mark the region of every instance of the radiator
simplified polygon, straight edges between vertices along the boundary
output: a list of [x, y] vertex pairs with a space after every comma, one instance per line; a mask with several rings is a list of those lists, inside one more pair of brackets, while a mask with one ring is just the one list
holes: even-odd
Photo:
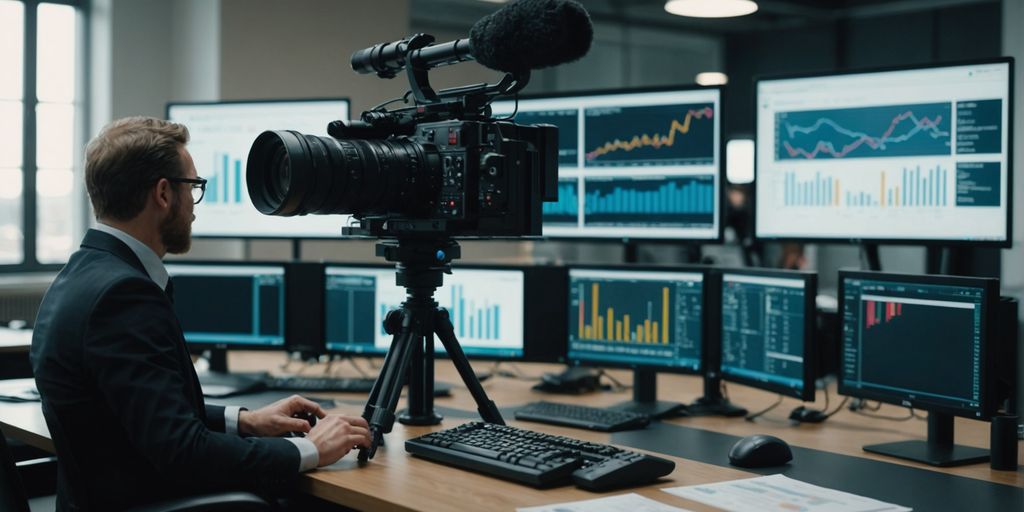
[[29, 325], [33, 324], [41, 301], [43, 296], [43, 291], [36, 292], [0, 292], [0, 323], [5, 325], [12, 320], [25, 320]]

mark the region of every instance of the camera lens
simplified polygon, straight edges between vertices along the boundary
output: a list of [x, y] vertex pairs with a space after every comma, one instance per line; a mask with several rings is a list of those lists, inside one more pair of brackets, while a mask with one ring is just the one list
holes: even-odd
[[257, 137], [249, 153], [247, 164], [247, 180], [249, 193], [254, 205], [263, 214], [283, 216], [314, 214], [354, 214], [358, 215], [395, 214], [415, 217], [428, 214], [436, 208], [441, 182], [441, 167], [436, 148], [401, 138], [384, 140], [370, 139], [337, 139], [327, 136], [307, 135], [292, 131], [266, 131]]

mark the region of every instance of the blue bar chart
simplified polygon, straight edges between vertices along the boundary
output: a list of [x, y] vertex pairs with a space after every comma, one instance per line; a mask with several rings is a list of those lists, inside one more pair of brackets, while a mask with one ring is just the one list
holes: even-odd
[[497, 305], [491, 305], [486, 301], [482, 303], [466, 298], [464, 294], [464, 287], [460, 285], [453, 285], [450, 290], [450, 317], [455, 328], [456, 336], [461, 337], [470, 337], [485, 340], [499, 340], [499, 330], [501, 318], [501, 307]]
[[[434, 297], [440, 307], [446, 309], [455, 334], [463, 350], [470, 355], [505, 357], [521, 356], [523, 352], [525, 283], [524, 273], [519, 270], [460, 268], [445, 277], [443, 286], [437, 290]], [[394, 283], [393, 269], [381, 270], [375, 301], [375, 315], [378, 320], [376, 347], [387, 347], [392, 343], [392, 336], [384, 332], [382, 325], [389, 311], [399, 309], [406, 296], [404, 288], [385, 283]], [[435, 339], [435, 351], [442, 354], [445, 350], [440, 341]]]
[[248, 195], [243, 194], [244, 185], [242, 160], [226, 153], [216, 153], [211, 167], [212, 173], [209, 177], [204, 201], [213, 204], [241, 204], [243, 197]]
[[578, 221], [579, 204], [578, 183], [577, 179], [560, 179], [558, 185], [558, 202], [545, 202], [542, 207], [543, 219], [543, 223], [556, 224], [567, 224], [576, 225]]
[[898, 172], [880, 172], [876, 185], [870, 188], [846, 186], [852, 179], [842, 180], [835, 176], [819, 172], [801, 178], [796, 172], [790, 171], [784, 174], [782, 197], [785, 207], [870, 207], [891, 208], [950, 207], [950, 171], [940, 165], [926, 169], [919, 166], [901, 168]]
[[[474, 299], [466, 297], [463, 285], [455, 285], [450, 287], [448, 301], [443, 301], [451, 305], [447, 307], [457, 338], [496, 341], [501, 339], [501, 323], [502, 309], [500, 305]], [[399, 304], [378, 303], [380, 318], [385, 318], [389, 310], [400, 309]], [[385, 334], [381, 324], [380, 328], [381, 334]]]
[[655, 226], [679, 226], [712, 225], [714, 221], [714, 210], [715, 204], [713, 176], [663, 177], [659, 179], [608, 179], [594, 178], [585, 180], [585, 200], [584, 221], [586, 225]]

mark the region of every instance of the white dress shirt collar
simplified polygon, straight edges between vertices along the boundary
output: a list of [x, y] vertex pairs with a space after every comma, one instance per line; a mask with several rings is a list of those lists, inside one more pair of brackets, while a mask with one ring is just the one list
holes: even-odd
[[169, 275], [160, 257], [149, 247], [125, 232], [111, 226], [101, 223], [97, 223], [94, 229], [111, 235], [123, 242], [135, 253], [150, 277], [161, 289], [165, 289], [169, 280]]

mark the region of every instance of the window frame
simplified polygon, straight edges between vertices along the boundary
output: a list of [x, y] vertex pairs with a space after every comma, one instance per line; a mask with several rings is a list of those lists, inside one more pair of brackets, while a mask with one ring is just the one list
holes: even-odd
[[[36, 155], [37, 147], [37, 108], [40, 103], [37, 93], [38, 23], [38, 9], [41, 4], [56, 4], [74, 7], [83, 21], [83, 31], [76, 36], [81, 49], [76, 52], [83, 56], [84, 62], [75, 63], [83, 69], [83, 76], [76, 76], [76, 80], [81, 80], [85, 89], [83, 97], [76, 100], [81, 106], [75, 119], [75, 133], [79, 133], [88, 114], [88, 26], [88, 0], [13, 0], [23, 5], [24, 15], [22, 118], [22, 217], [21, 221], [22, 235], [22, 259], [20, 263], [0, 264], [0, 275], [16, 273], [39, 272], [51, 272], [60, 270], [66, 263], [40, 263], [38, 256], [38, 209], [37, 176], [38, 168]], [[83, 221], [75, 216], [73, 211], [71, 220], [73, 233], [78, 232], [78, 226]], [[74, 188], [72, 194], [79, 193]]]

